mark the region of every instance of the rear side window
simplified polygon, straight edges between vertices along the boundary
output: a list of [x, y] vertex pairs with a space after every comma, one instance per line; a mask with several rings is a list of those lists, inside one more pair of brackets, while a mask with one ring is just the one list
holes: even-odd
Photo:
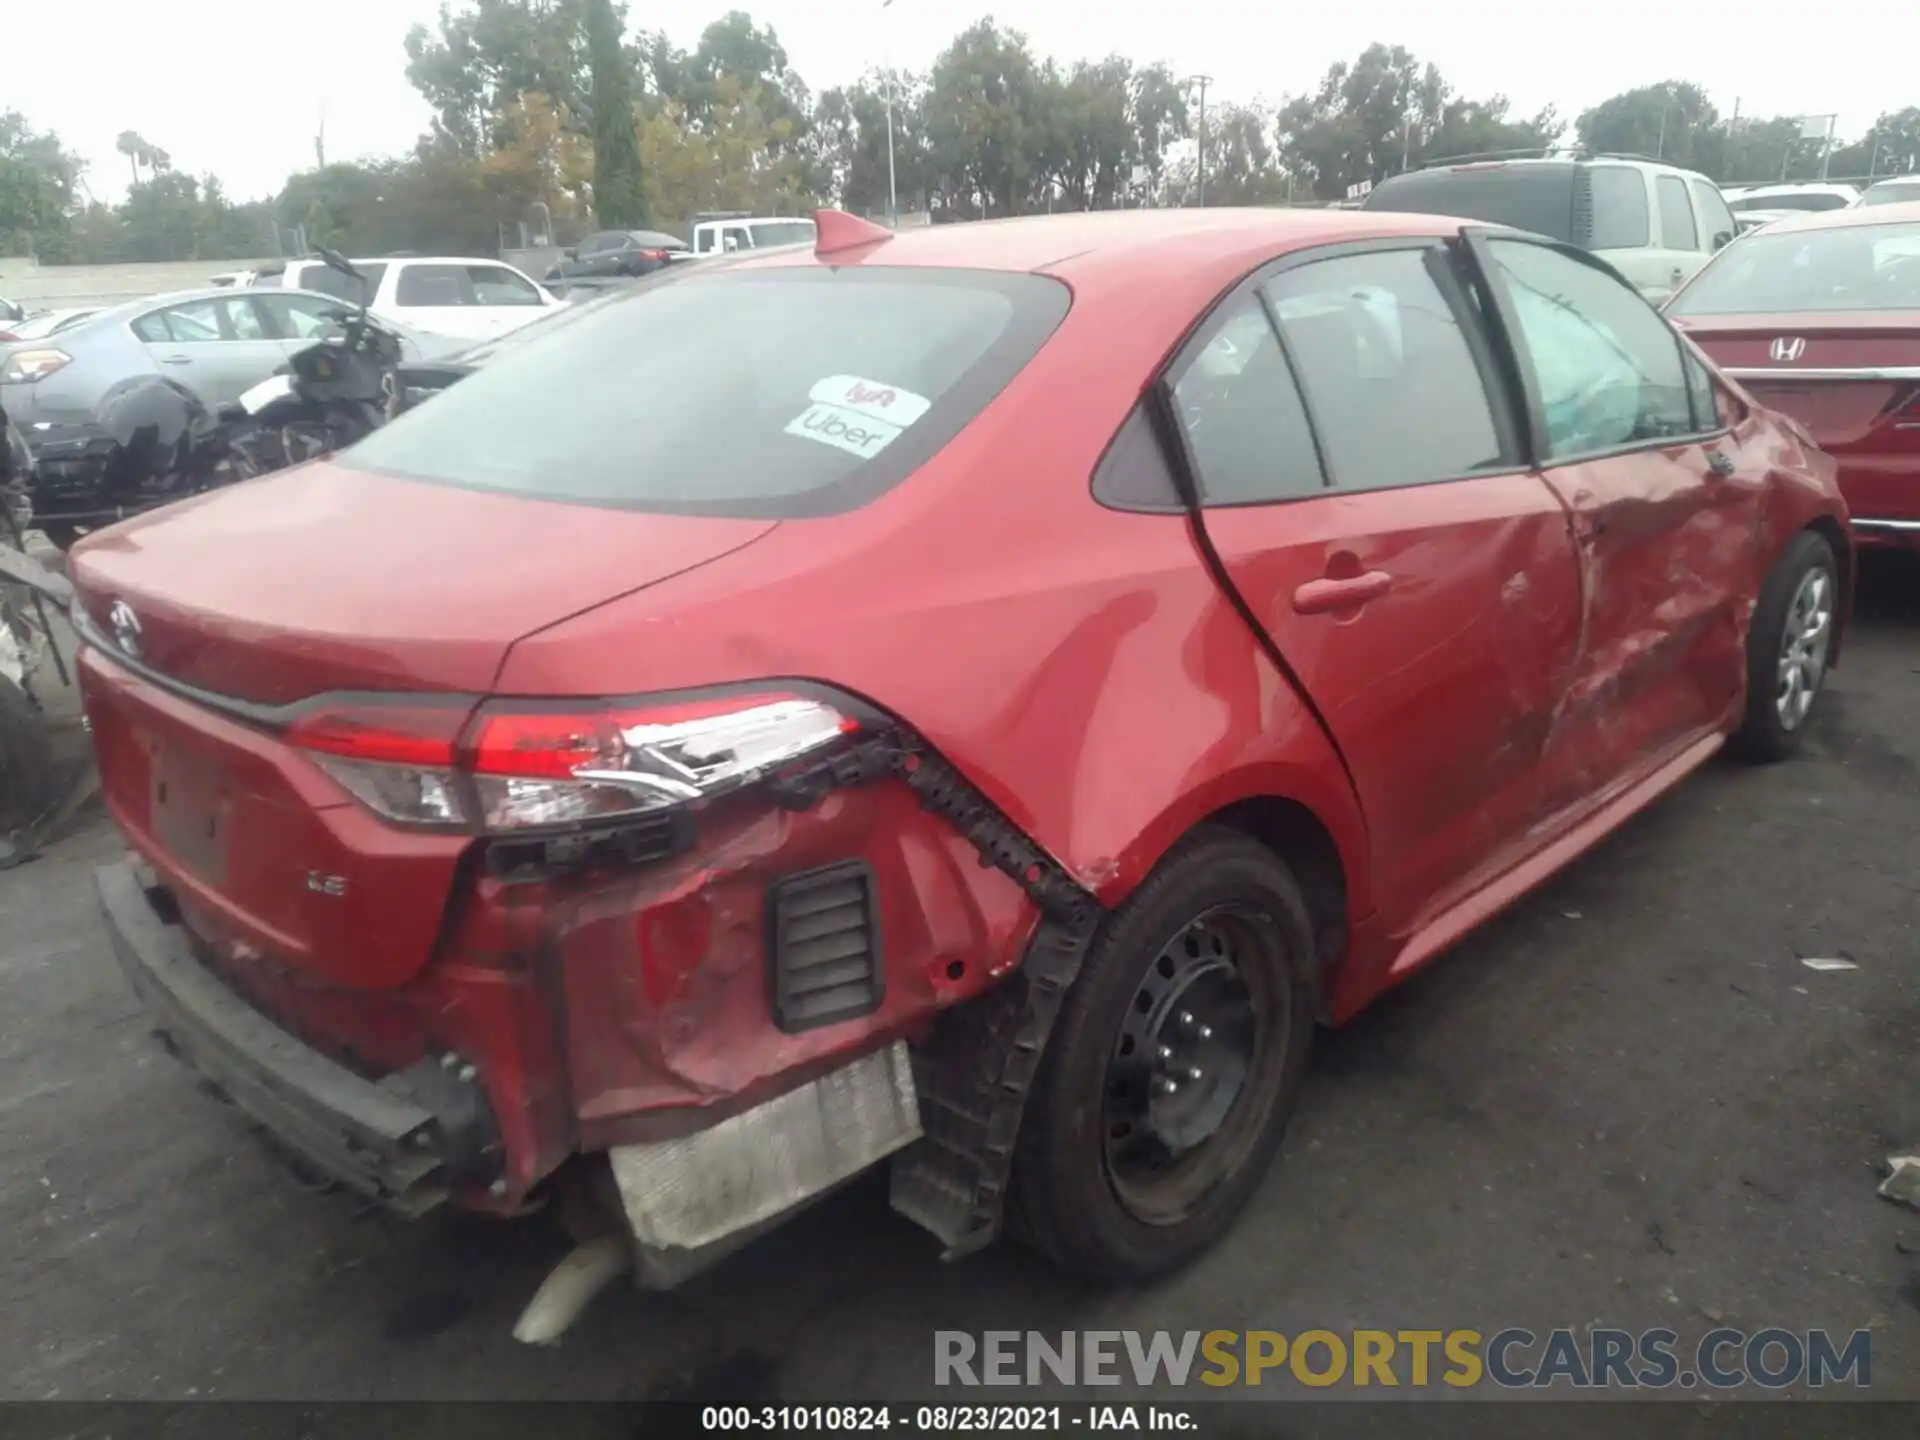
[[1705, 230], [1707, 240], [1712, 244], [1729, 242], [1737, 233], [1737, 225], [1725, 198], [1716, 186], [1704, 181], [1695, 180], [1689, 182], [1695, 201], [1695, 207]]
[[1255, 295], [1246, 295], [1191, 358], [1173, 388], [1174, 407], [1190, 453], [1203, 501], [1210, 505], [1265, 503], [1323, 492], [1324, 480], [1307, 417], [1266, 310]]
[[816, 227], [812, 221], [802, 220], [758, 223], [750, 227], [754, 248], [766, 248], [793, 244], [812, 243], [816, 237]]
[[467, 268], [475, 304], [483, 306], [537, 306], [543, 303], [539, 291], [527, 280], [515, 272], [502, 266], [474, 265]]
[[353, 447], [349, 463], [410, 478], [537, 498], [658, 512], [776, 518], [838, 513], [869, 501], [938, 453], [1027, 365], [1070, 308], [1067, 288], [1046, 276], [960, 271], [810, 268], [745, 272], [677, 269], [609, 297], [520, 346], [504, 347], [470, 377]]
[[1447, 263], [1441, 249], [1423, 248], [1340, 256], [1285, 270], [1265, 285], [1301, 380], [1334, 488], [1345, 490], [1383, 489], [1455, 478], [1508, 463], [1483, 380], [1456, 313], [1436, 281], [1432, 268]]
[[357, 262], [356, 267], [364, 277], [363, 281], [358, 281], [324, 264], [309, 265], [302, 274], [300, 287], [355, 304], [371, 304], [387, 268], [383, 262]]
[[1488, 240], [1494, 276], [1514, 308], [1545, 421], [1549, 458], [1557, 460], [1697, 433], [1679, 338], [1635, 290], [1604, 270], [1546, 247], [1516, 241]]
[[1656, 190], [1659, 208], [1662, 247], [1690, 252], [1699, 248], [1697, 230], [1686, 186], [1680, 176], [1662, 175], [1656, 179]]
[[1587, 248], [1601, 250], [1646, 247], [1649, 243], [1649, 213], [1645, 182], [1641, 171], [1630, 167], [1614, 165], [1592, 165], [1587, 168], [1591, 192], [1591, 220]]
[[1575, 167], [1572, 163], [1544, 162], [1426, 169], [1387, 179], [1370, 193], [1363, 205], [1364, 209], [1447, 215], [1520, 229], [1565, 242], [1575, 240], [1573, 231]]

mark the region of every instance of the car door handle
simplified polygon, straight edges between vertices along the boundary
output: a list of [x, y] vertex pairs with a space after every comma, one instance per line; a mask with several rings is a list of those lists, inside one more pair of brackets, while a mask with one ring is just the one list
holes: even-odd
[[1713, 474], [1721, 478], [1731, 478], [1736, 472], [1736, 465], [1732, 458], [1717, 450], [1708, 450], [1705, 457], [1709, 467]]
[[1388, 593], [1393, 585], [1392, 575], [1377, 570], [1350, 577], [1320, 579], [1304, 583], [1295, 590], [1292, 600], [1294, 610], [1301, 614], [1312, 614], [1357, 607]]
[[1670, 278], [1675, 285], [1679, 284], [1684, 277], [1684, 270], [1681, 266], [1676, 266], [1672, 269]]
[[171, 355], [161, 357], [162, 363], [173, 365], [187, 365], [193, 363], [192, 358], [188, 356]]

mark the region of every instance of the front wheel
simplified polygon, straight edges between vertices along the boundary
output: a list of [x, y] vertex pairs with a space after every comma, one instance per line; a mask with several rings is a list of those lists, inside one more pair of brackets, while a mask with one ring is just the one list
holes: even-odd
[[1827, 675], [1836, 633], [1841, 592], [1838, 563], [1830, 542], [1810, 530], [1796, 537], [1763, 585], [1749, 631], [1747, 649], [1748, 687], [1744, 721], [1729, 744], [1744, 759], [1763, 763], [1784, 759], [1799, 748], [1811, 713]]
[[1061, 1012], [1023, 1124], [1013, 1177], [1019, 1232], [1069, 1271], [1102, 1281], [1139, 1281], [1181, 1265], [1214, 1243], [1239, 1215], [1273, 1161], [1299, 1089], [1314, 1030], [1314, 944], [1305, 902], [1291, 873], [1270, 850], [1235, 830], [1207, 827], [1186, 838], [1104, 925]]

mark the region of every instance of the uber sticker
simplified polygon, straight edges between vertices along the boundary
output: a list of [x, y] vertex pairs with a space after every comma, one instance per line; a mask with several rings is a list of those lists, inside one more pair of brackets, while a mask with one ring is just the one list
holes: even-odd
[[839, 405], [817, 402], [783, 428], [787, 434], [824, 443], [865, 459], [873, 458], [902, 433], [903, 427], [867, 417], [864, 413]]
[[896, 428], [904, 428], [923, 418], [932, 403], [926, 398], [908, 390], [852, 376], [832, 376], [815, 383], [808, 396], [812, 401], [854, 412], [867, 418], [881, 420]]

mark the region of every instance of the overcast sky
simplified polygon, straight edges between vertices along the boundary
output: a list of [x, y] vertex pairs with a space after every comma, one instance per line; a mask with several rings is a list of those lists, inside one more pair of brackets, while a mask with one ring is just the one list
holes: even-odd
[[[1329, 65], [1377, 41], [1404, 44], [1468, 96], [1503, 91], [1526, 113], [1551, 102], [1567, 117], [1621, 89], [1674, 77], [1700, 82], [1722, 110], [1754, 115], [1838, 112], [1841, 136], [1862, 134], [1880, 112], [1920, 102], [1914, 47], [1896, 38], [1898, 5], [1882, 0], [1827, 0], [1816, 8], [1768, 11], [1749, 0], [1617, 0], [1602, 6], [1513, 7], [1486, 0], [1342, 0], [1329, 4], [1285, 5], [1248, 0], [1004, 0], [998, 5], [899, 0], [883, 12], [878, 0], [763, 0], [740, 7], [775, 27], [795, 67], [815, 90], [853, 79], [891, 50], [896, 65], [923, 69], [959, 28], [983, 13], [1026, 31], [1037, 52], [1067, 60], [1115, 52], [1214, 76], [1214, 96], [1273, 100], [1311, 86]], [[427, 110], [406, 80], [402, 40], [411, 23], [435, 19], [436, 0], [0, 0], [0, 106], [17, 108], [86, 157], [94, 196], [118, 199], [129, 176], [114, 137], [131, 128], [170, 153], [177, 169], [219, 175], [236, 200], [276, 194], [290, 171], [310, 166], [323, 107], [330, 158], [404, 151], [427, 125]], [[631, 15], [688, 47], [730, 5], [721, 0], [631, 0]]]

